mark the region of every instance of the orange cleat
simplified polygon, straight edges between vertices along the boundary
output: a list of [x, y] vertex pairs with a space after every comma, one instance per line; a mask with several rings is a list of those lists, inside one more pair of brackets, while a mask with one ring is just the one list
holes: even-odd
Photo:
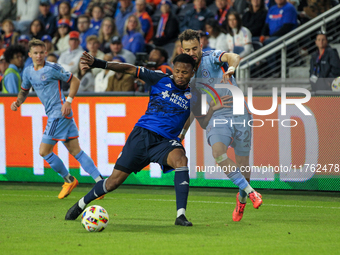
[[253, 206], [256, 210], [257, 209], [262, 205], [262, 195], [255, 191], [249, 194], [250, 201], [251, 200], [253, 204]]
[[246, 205], [246, 203], [241, 203], [238, 198], [239, 197], [239, 193], [237, 193], [236, 200], [237, 204], [233, 212], [233, 221], [240, 221], [242, 219], [244, 210]]
[[104, 196], [106, 195], [103, 195], [99, 197], [94, 200], [100, 200], [104, 199]]
[[72, 191], [79, 183], [77, 179], [74, 176], [74, 181], [71, 183], [66, 183], [66, 181], [62, 187], [62, 189], [58, 196], [59, 199], [62, 199], [68, 196]]

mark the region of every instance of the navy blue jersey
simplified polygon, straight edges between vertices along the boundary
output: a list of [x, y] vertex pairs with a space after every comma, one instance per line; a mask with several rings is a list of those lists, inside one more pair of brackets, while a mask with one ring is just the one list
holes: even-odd
[[189, 86], [183, 90], [176, 87], [172, 78], [166, 74], [149, 70], [143, 67], [137, 67], [136, 76], [146, 82], [146, 83], [151, 85], [150, 98], [146, 112], [139, 120], [136, 124], [136, 126], [142, 127], [169, 139], [176, 139], [183, 127], [190, 114], [190, 101], [191, 95]]

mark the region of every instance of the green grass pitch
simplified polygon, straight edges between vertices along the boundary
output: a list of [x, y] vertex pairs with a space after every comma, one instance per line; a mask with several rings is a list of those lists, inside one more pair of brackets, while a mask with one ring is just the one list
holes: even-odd
[[105, 199], [90, 203], [102, 205], [108, 212], [110, 217], [109, 225], [102, 233], [89, 233], [81, 226], [80, 217], [75, 221], [64, 221], [65, 211], [90, 190], [93, 185], [85, 184], [79, 185], [69, 197], [59, 201], [57, 196], [61, 188], [59, 184], [13, 183], [0, 182], [0, 254], [64, 254], [97, 254], [245, 254], [339, 254], [340, 246], [340, 195], [334, 192], [280, 191], [259, 190], [263, 196], [264, 204], [257, 210], [253, 208], [249, 199], [242, 222], [232, 222], [232, 214], [235, 204], [236, 189], [191, 188], [188, 201], [187, 216], [193, 223], [194, 227], [182, 227], [174, 225], [176, 214], [174, 187], [148, 187], [124, 185], [117, 190], [106, 195]]

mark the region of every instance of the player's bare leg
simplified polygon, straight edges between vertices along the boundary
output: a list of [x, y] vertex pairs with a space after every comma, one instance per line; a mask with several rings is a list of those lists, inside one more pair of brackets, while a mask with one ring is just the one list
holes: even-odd
[[97, 182], [90, 192], [88, 193], [72, 206], [68, 211], [65, 217], [65, 220], [74, 220], [82, 213], [86, 206], [88, 204], [92, 201], [101, 196], [118, 188], [126, 179], [129, 175], [129, 174], [119, 170], [115, 169], [114, 169], [111, 175], [106, 179]]
[[68, 196], [77, 185], [79, 184], [77, 179], [75, 177], [71, 176], [63, 163], [59, 157], [53, 153], [53, 149], [55, 144], [41, 143], [40, 146], [39, 150], [39, 154], [48, 162], [52, 169], [58, 173], [62, 176], [64, 180], [64, 185], [63, 183], [62, 189], [58, 196], [59, 199], [62, 199]]
[[192, 223], [188, 221], [185, 215], [189, 190], [189, 170], [187, 164], [188, 160], [183, 149], [173, 149], [169, 154], [167, 160], [167, 164], [175, 169], [175, 179], [174, 179], [176, 195], [177, 217], [175, 221], [175, 225], [186, 226], [192, 226]]
[[[64, 144], [67, 149], [71, 155], [75, 157], [75, 158], [81, 165], [84, 170], [97, 182], [101, 180], [104, 180], [94, 163], [92, 159], [80, 148], [79, 144], [79, 140], [76, 138], [66, 141]], [[103, 196], [100, 197], [96, 199], [102, 199], [105, 197]]]

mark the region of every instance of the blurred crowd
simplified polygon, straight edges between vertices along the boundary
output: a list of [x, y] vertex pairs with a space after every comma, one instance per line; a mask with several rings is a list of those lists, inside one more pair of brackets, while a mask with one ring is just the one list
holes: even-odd
[[[338, 4], [338, 0], [171, 0], [65, 0], [0, 0], [0, 69], [2, 93], [19, 93], [23, 69], [32, 64], [32, 60], [28, 55], [28, 42], [33, 38], [45, 41], [48, 53], [46, 61], [57, 62], [81, 80], [80, 91], [89, 92], [122, 91], [133, 91], [148, 92], [150, 88], [140, 80], [126, 74], [106, 70], [94, 69], [87, 71], [79, 70], [79, 58], [85, 50], [97, 58], [106, 60], [141, 65], [153, 70], [159, 70], [167, 74], [172, 74], [172, 61], [182, 50], [177, 36], [187, 28], [201, 31], [201, 40], [204, 51], [215, 49], [236, 53], [243, 58], [252, 52], [268, 44]], [[312, 59], [310, 75], [319, 76], [324, 68], [321, 60], [329, 55], [334, 58], [334, 54], [323, 54], [329, 48], [328, 43], [316, 42], [318, 51]], [[340, 77], [340, 61], [338, 57], [327, 64], [328, 73], [322, 75]], [[62, 84], [63, 90], [68, 91], [68, 84]], [[323, 34], [325, 41], [328, 35]]]

